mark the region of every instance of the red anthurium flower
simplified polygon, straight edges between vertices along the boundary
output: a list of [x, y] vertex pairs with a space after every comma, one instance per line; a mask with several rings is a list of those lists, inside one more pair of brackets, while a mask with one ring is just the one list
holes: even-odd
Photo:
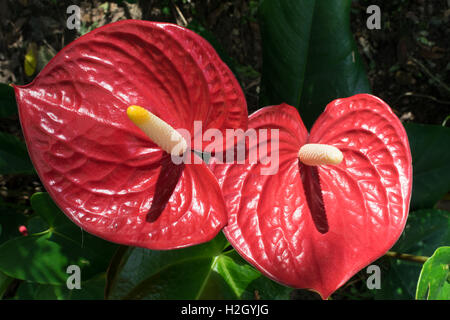
[[266, 163], [226, 164], [212, 163], [211, 167], [219, 180], [229, 212], [229, 221], [224, 231], [229, 241], [242, 256], [267, 276], [279, 282], [293, 287], [314, 289], [325, 299], [358, 271], [385, 253], [395, 242], [403, 230], [408, 214], [412, 182], [412, 171], [410, 149], [404, 128], [386, 103], [376, 97], [366, 94], [361, 94], [331, 102], [316, 122], [309, 135], [296, 109], [286, 104], [264, 108], [249, 116], [249, 129], [278, 129], [278, 135], [269, 135], [249, 142], [248, 153], [264, 144], [271, 145], [270, 152], [275, 151], [271, 139], [275, 136], [279, 139], [278, 149], [279, 157], [278, 172], [262, 175], [260, 171], [271, 164]]
[[[197, 244], [212, 239], [226, 223], [226, 213], [220, 189], [214, 176], [192, 150], [202, 151], [207, 144], [186, 141], [183, 151], [191, 156], [193, 164], [174, 164], [164, 141], [174, 132], [174, 128], [188, 130], [193, 141], [201, 132], [208, 129], [245, 128], [247, 123], [246, 101], [240, 87], [233, 75], [213, 49], [203, 38], [188, 30], [172, 24], [128, 20], [111, 24], [97, 29], [71, 43], [55, 56], [30, 85], [15, 87], [21, 123], [31, 158], [46, 189], [65, 214], [86, 231], [113, 242], [156, 249], [171, 249]], [[201, 121], [201, 128], [195, 128], [194, 121]]]

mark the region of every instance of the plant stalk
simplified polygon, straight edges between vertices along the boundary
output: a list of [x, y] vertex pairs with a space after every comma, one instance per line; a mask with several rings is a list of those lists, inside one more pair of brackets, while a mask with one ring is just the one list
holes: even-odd
[[401, 259], [402, 260], [414, 262], [419, 263], [425, 263], [429, 257], [423, 256], [419, 256], [408, 254], [400, 253], [392, 251], [389, 251], [384, 255], [391, 258]]

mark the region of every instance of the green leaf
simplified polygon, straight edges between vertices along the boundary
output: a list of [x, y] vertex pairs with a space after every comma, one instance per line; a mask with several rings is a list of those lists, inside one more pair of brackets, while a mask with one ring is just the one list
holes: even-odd
[[412, 212], [409, 214], [406, 226], [402, 234], [392, 250], [398, 252], [424, 256], [430, 256], [436, 248], [450, 242], [450, 212], [444, 210], [430, 209], [425, 209]]
[[[430, 257], [436, 248], [450, 243], [450, 213], [446, 211], [431, 209], [426, 210], [421, 210], [410, 213], [408, 219], [405, 229], [398, 241], [392, 249], [392, 251]], [[386, 260], [388, 269], [382, 271], [382, 278], [381, 290], [376, 290], [376, 298], [381, 299], [414, 299], [416, 290], [416, 284], [419, 277], [422, 265], [418, 263], [389, 258], [383, 258]]]
[[110, 266], [106, 291], [107, 298], [113, 299], [256, 299], [255, 291], [262, 298], [287, 298], [291, 289], [282, 286], [264, 277], [235, 253], [222, 251], [229, 245], [221, 232], [216, 238], [207, 243], [183, 249], [167, 251], [155, 251], [139, 248], [123, 248], [118, 251]]
[[[216, 298], [226, 299], [288, 299], [292, 289], [277, 283], [264, 276], [257, 270], [246, 262], [234, 249], [219, 256], [213, 270], [220, 276], [220, 280], [217, 280], [218, 284], [223, 283], [227, 286], [221, 286], [221, 293], [230, 292], [233, 294], [227, 296]], [[219, 292], [210, 290], [210, 294], [205, 290], [204, 295], [200, 298], [205, 299], [215, 299], [214, 294]]]
[[106, 296], [111, 299], [194, 299], [200, 296], [209, 276], [216, 257], [229, 244], [221, 232], [217, 237], [207, 243], [182, 249], [163, 251], [157, 251], [140, 248], [124, 248], [118, 251], [111, 264], [107, 279]]
[[[215, 264], [213, 270], [218, 276], [210, 282], [210, 287], [217, 287], [222, 290], [206, 290], [201, 298], [204, 299], [220, 298], [225, 299], [239, 299], [246, 291], [246, 289], [251, 282], [261, 277], [260, 273], [242, 260], [236, 252], [232, 250], [233, 252], [219, 255]], [[215, 295], [220, 292], [225, 297], [215, 296]]]
[[408, 136], [411, 149], [413, 164], [413, 188], [411, 206], [413, 209], [433, 207], [446, 193], [450, 191], [450, 128], [434, 125], [428, 125], [409, 123], [405, 125]]
[[416, 299], [427, 300], [450, 300], [450, 247], [439, 247], [432, 256], [425, 262], [421, 271], [417, 287], [416, 295]]
[[0, 132], [0, 174], [8, 174], [27, 173], [32, 174], [35, 172], [32, 164], [29, 158], [27, 150], [25, 143], [20, 140], [14, 136], [6, 133]]
[[261, 93], [262, 105], [271, 105], [285, 102], [298, 108], [305, 124], [309, 128], [328, 103], [335, 99], [350, 96], [358, 93], [371, 92], [368, 80], [350, 29], [350, 12], [351, 0], [335, 1], [301, 0], [293, 1], [263, 0], [259, 10], [263, 49], [263, 67]]
[[0, 83], [0, 118], [8, 117], [12, 115], [17, 114], [17, 107], [15, 97], [14, 90], [11, 86], [6, 84]]
[[2, 299], [2, 298], [9, 286], [12, 282], [14, 279], [1, 272], [0, 273], [0, 299]]
[[70, 290], [64, 285], [49, 285], [30, 282], [24, 282], [20, 285], [17, 293], [14, 298], [18, 300], [99, 300], [104, 298], [104, 290], [106, 278], [104, 273], [96, 277], [87, 281], [81, 283], [81, 289], [76, 289]]
[[65, 216], [53, 202], [47, 193], [35, 193], [31, 199], [32, 208], [46, 224], [46, 229], [28, 236], [16, 238], [3, 243], [0, 247], [0, 271], [12, 277], [33, 282], [56, 285], [66, 283], [68, 275], [66, 271], [69, 265], [77, 265], [81, 268], [81, 280], [87, 280], [100, 273], [105, 271], [117, 246], [84, 232]]

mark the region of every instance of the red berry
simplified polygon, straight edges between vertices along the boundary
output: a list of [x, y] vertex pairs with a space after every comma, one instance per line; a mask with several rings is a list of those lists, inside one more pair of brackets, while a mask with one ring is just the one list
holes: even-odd
[[27, 236], [28, 235], [28, 231], [26, 227], [26, 226], [23, 225], [19, 227], [19, 231], [23, 236]]

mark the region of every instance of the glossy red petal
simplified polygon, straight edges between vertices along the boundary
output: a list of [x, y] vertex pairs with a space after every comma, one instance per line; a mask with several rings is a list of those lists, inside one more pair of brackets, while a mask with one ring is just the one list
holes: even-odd
[[[245, 165], [232, 164], [214, 165], [212, 167], [221, 184], [227, 206], [229, 210], [229, 223], [224, 230], [230, 242], [242, 256], [275, 281], [294, 287], [313, 289], [326, 298], [358, 271], [385, 253], [399, 237], [406, 221], [411, 193], [411, 157], [406, 134], [400, 122], [387, 105], [378, 98], [368, 95], [357, 95], [352, 97], [331, 102], [315, 124], [309, 138], [305, 140], [303, 132], [280, 149], [286, 149], [290, 143], [292, 151], [285, 153], [285, 157], [280, 157], [280, 171], [274, 176], [262, 176], [258, 171], [261, 164]], [[320, 183], [310, 188], [306, 167], [298, 162], [297, 151], [307, 141], [311, 143], [324, 143], [336, 146], [344, 152], [344, 160], [340, 165], [318, 166], [317, 171]], [[256, 122], [259, 127], [279, 127], [290, 132], [293, 125], [285, 118], [296, 119], [291, 113], [286, 113], [286, 108], [279, 108], [268, 122], [260, 121]], [[306, 194], [321, 187], [326, 216], [325, 221], [326, 227], [321, 230], [317, 210], [310, 208], [311, 201], [317, 194]], [[252, 115], [249, 120], [249, 128], [253, 127], [255, 123]], [[297, 114], [298, 126], [303, 127]], [[269, 111], [276, 111], [275, 107], [269, 107]], [[266, 112], [265, 108], [259, 111], [262, 115]]]
[[[360, 94], [348, 98], [335, 100], [329, 104], [312, 128], [309, 141], [313, 143], [330, 144], [340, 149], [344, 155], [344, 161], [336, 166], [319, 166], [318, 168], [330, 232], [323, 235], [315, 234], [314, 242], [317, 248], [328, 247], [330, 243], [339, 243], [339, 247], [330, 252], [336, 262], [331, 264], [327, 255], [318, 254], [315, 258], [320, 264], [322, 275], [333, 275], [329, 282], [324, 282], [316, 289], [327, 296], [362, 268], [381, 256], [394, 245], [404, 228], [409, 210], [412, 182], [412, 160], [407, 135], [401, 123], [387, 104], [378, 98], [367, 94]], [[340, 255], [334, 251], [339, 249]]]
[[[213, 160], [211, 167], [221, 186], [229, 214], [228, 225], [224, 228], [224, 232], [231, 244], [244, 258], [255, 266], [267, 276], [279, 282], [295, 286], [293, 281], [302, 276], [302, 269], [308, 265], [301, 261], [303, 254], [311, 249], [308, 232], [314, 226], [310, 218], [307, 203], [300, 176], [299, 165], [297, 156], [300, 146], [307, 142], [308, 134], [296, 109], [287, 105], [282, 105], [262, 108], [250, 116], [248, 125], [249, 129], [274, 129], [279, 130], [279, 167], [277, 173], [270, 175], [262, 175], [262, 170], [268, 167], [259, 161], [255, 163], [249, 162], [248, 151], [246, 164], [220, 164]], [[258, 139], [257, 144], [250, 144], [249, 150], [255, 149], [266, 141], [273, 142], [269, 139]]]
[[[175, 248], [207, 241], [216, 235], [227, 220], [217, 182], [204, 164], [180, 166], [169, 165], [169, 159], [126, 117], [126, 108], [131, 105], [142, 105], [176, 128], [188, 129], [194, 138], [194, 121], [201, 121], [204, 129], [216, 125], [218, 129], [246, 127], [247, 114], [244, 96], [233, 75], [206, 41], [189, 30], [170, 24], [128, 20], [101, 27], [71, 43], [55, 56], [30, 85], [15, 88], [21, 123], [31, 158], [44, 185], [55, 201], [71, 219], [90, 232], [115, 242], [157, 249]], [[147, 210], [159, 212], [157, 218]]]

